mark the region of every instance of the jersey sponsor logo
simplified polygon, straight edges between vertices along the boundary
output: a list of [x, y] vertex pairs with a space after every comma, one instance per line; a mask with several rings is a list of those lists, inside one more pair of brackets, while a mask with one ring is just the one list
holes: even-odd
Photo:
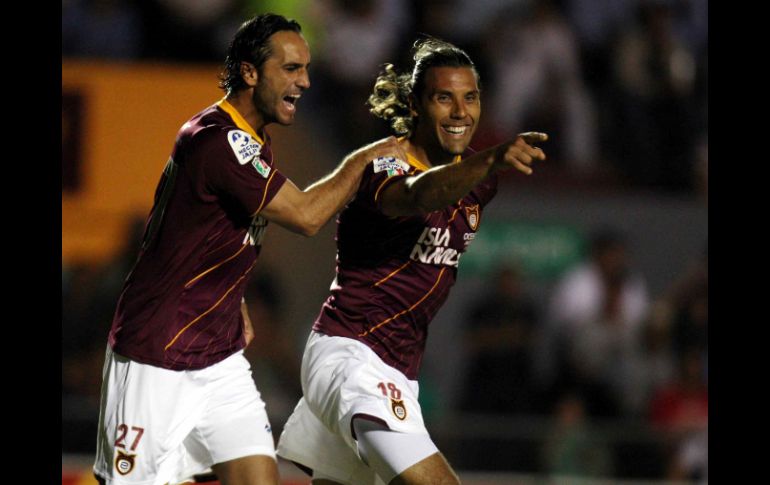
[[120, 450], [116, 450], [118, 454], [115, 461], [115, 467], [118, 473], [122, 475], [127, 475], [132, 471], [134, 467], [135, 459], [136, 455], [127, 454]]
[[407, 417], [407, 411], [403, 400], [396, 400], [392, 398], [390, 399], [391, 405], [391, 410], [394, 416], [398, 419], [404, 421]]
[[255, 157], [252, 164], [257, 171], [262, 177], [267, 178], [272, 168], [264, 162], [260, 157]]
[[244, 165], [254, 158], [260, 155], [262, 146], [256, 139], [246, 132], [241, 130], [230, 130], [227, 135], [228, 141], [234, 153], [239, 164]]
[[378, 157], [373, 162], [374, 174], [382, 171], [386, 171], [388, 177], [405, 174], [408, 173], [410, 166], [405, 162], [399, 159], [392, 157]]
[[409, 258], [427, 264], [443, 265], [457, 267], [459, 263], [460, 253], [453, 248], [449, 247], [451, 239], [451, 234], [449, 228], [444, 228], [426, 227], [413, 248]]
[[479, 205], [467, 206], [465, 207], [466, 217], [467, 220], [472, 231], [476, 231], [477, 230], [480, 218]]
[[252, 246], [261, 246], [265, 234], [268, 221], [260, 215], [256, 215], [253, 219], [242, 243], [243, 244], [249, 243]]

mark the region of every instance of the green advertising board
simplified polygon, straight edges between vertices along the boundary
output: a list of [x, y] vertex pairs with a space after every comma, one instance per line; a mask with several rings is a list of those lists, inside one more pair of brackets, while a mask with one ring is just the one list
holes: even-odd
[[487, 275], [505, 264], [513, 264], [519, 267], [528, 277], [540, 280], [552, 280], [568, 268], [584, 258], [586, 243], [586, 237], [576, 226], [560, 223], [522, 221], [512, 222], [486, 219], [482, 225], [469, 249], [462, 257], [459, 267], [463, 274]]

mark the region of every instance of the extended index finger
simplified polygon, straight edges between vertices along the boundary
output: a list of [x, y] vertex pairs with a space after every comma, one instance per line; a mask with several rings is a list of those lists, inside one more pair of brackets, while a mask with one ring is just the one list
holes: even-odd
[[538, 132], [524, 132], [526, 133], [521, 133], [516, 136], [520, 137], [530, 145], [533, 145], [534, 143], [543, 142], [548, 140], [548, 135], [544, 133]]

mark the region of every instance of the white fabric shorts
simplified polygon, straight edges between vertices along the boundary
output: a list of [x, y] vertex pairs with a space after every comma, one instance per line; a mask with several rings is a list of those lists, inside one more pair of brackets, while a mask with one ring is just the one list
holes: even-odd
[[241, 351], [207, 368], [187, 371], [175, 371], [136, 362], [114, 353], [108, 345], [104, 365], [96, 459], [93, 470], [109, 484], [155, 485], [178, 483], [219, 463], [251, 455], [267, 455], [275, 458], [274, 442], [264, 403], [253, 381], [249, 364]]
[[[428, 436], [418, 401], [419, 387], [417, 381], [408, 379], [399, 371], [385, 364], [369, 347], [353, 339], [328, 336], [312, 331], [303, 354], [301, 379], [304, 395], [285, 425], [277, 447], [277, 455], [312, 469], [316, 474], [346, 484], [364, 485], [382, 483], [360, 458], [351, 423], [356, 416], [385, 424], [391, 431]], [[415, 463], [425, 456], [415, 456]]]

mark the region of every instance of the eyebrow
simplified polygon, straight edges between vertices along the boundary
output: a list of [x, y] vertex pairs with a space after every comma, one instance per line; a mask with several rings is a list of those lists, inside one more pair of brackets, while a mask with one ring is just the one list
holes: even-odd
[[[449, 90], [445, 90], [441, 89], [443, 90], [437, 90], [433, 92], [433, 95], [437, 95], [442, 94], [452, 95], [453, 93], [454, 92]], [[480, 94], [480, 90], [479, 89], [476, 89], [465, 92], [463, 95], [474, 94]]]

